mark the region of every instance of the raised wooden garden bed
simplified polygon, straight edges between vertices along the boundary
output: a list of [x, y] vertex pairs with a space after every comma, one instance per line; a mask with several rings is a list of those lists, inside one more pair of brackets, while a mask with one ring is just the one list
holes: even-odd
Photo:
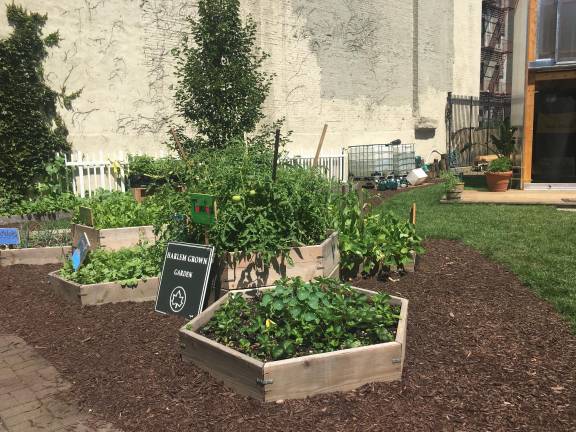
[[117, 250], [122, 248], [135, 246], [141, 241], [146, 241], [150, 243], [155, 243], [154, 229], [153, 226], [144, 226], [120, 228], [102, 229], [97, 229], [89, 226], [78, 224], [72, 224], [72, 228], [73, 246], [76, 247], [80, 238], [82, 233], [86, 233], [91, 245], [92, 250], [101, 248], [109, 250]]
[[235, 263], [234, 254], [230, 253], [225, 254], [222, 261], [221, 286], [223, 290], [234, 290], [270, 286], [283, 277], [301, 277], [305, 282], [320, 276], [331, 277], [338, 276], [340, 259], [338, 244], [338, 232], [330, 234], [324, 242], [318, 245], [292, 248], [290, 254], [294, 264], [290, 265], [285, 260], [277, 259], [273, 261], [269, 267], [265, 268], [257, 263], [254, 259], [248, 260], [244, 258]]
[[83, 306], [90, 305], [99, 305], [108, 303], [129, 302], [138, 302], [153, 301], [156, 297], [159, 285], [159, 278], [153, 277], [140, 281], [136, 287], [124, 287], [116, 282], [86, 285], [79, 284], [63, 279], [56, 271], [49, 274], [51, 281], [51, 286], [55, 293], [71, 303], [78, 304]]
[[54, 264], [61, 263], [65, 260], [67, 255], [71, 253], [71, 247], [67, 246], [59, 246], [55, 247], [28, 248], [18, 249], [10, 249], [0, 250], [0, 267], [15, 265], [19, 264], [34, 265]]
[[[268, 402], [278, 400], [303, 398], [318, 394], [339, 391], [348, 391], [369, 383], [401, 380], [405, 354], [408, 300], [392, 296], [391, 304], [402, 306], [395, 341], [386, 343], [277, 361], [262, 362], [218, 343], [201, 335], [197, 332], [209, 322], [214, 314], [228, 298], [228, 293], [190, 322], [191, 331], [184, 326], [179, 330], [183, 361], [195, 364], [238, 393]], [[269, 288], [239, 291], [245, 296], [252, 296], [257, 291]], [[377, 293], [355, 287], [355, 289], [370, 296]]]

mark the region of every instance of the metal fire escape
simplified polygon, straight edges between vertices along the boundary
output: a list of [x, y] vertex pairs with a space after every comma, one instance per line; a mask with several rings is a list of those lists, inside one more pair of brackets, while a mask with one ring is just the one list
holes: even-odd
[[510, 12], [512, 9], [510, 0], [483, 0], [482, 5], [482, 38], [481, 61], [481, 94], [486, 97], [505, 98], [509, 97], [509, 87], [507, 81], [507, 72], [508, 58], [511, 53], [511, 44], [508, 38], [508, 21]]

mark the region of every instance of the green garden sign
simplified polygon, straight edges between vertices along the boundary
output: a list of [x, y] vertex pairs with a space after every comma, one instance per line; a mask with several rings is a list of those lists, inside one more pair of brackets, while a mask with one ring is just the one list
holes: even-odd
[[214, 225], [216, 218], [216, 200], [214, 196], [205, 194], [192, 194], [191, 199], [192, 207], [191, 218], [194, 223], [204, 225]]

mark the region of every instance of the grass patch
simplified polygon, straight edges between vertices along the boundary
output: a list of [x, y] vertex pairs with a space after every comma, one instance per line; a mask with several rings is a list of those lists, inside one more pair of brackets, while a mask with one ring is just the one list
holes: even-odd
[[418, 210], [417, 229], [418, 234], [426, 238], [436, 238], [460, 240], [495, 261], [505, 265], [518, 276], [523, 283], [530, 287], [541, 297], [552, 303], [561, 314], [568, 318], [576, 332], [576, 213], [559, 211], [549, 206], [530, 206], [475, 204], [440, 204], [439, 200], [444, 191], [439, 185], [398, 194], [382, 205], [386, 208], [401, 214], [407, 214], [410, 205], [416, 201]]

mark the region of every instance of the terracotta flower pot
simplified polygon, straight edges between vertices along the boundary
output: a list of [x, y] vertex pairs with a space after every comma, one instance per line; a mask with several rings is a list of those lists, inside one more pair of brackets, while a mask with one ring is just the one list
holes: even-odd
[[486, 172], [486, 179], [488, 190], [491, 192], [507, 192], [509, 184], [513, 174], [512, 170], [505, 172]]

